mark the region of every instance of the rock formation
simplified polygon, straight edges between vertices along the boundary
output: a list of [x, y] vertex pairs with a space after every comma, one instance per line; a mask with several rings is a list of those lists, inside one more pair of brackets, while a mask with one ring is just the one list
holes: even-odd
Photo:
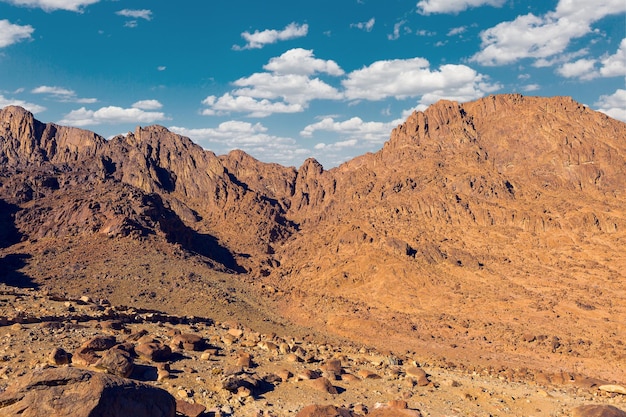
[[[41, 123], [20, 107], [6, 107], [0, 113], [0, 236], [8, 241], [0, 245], [8, 282], [32, 282], [69, 292], [93, 291], [145, 307], [166, 306], [184, 314], [210, 313], [205, 293], [250, 312], [269, 311], [286, 320], [392, 350], [412, 350], [451, 361], [477, 363], [514, 360], [520, 375], [527, 366], [584, 367], [607, 379], [626, 379], [619, 334], [624, 332], [626, 296], [622, 283], [626, 257], [623, 247], [626, 230], [626, 125], [564, 97], [544, 98], [502, 94], [466, 103], [442, 101], [414, 114], [394, 130], [380, 152], [363, 155], [328, 171], [311, 158], [298, 169], [262, 163], [238, 150], [219, 157], [160, 126], [138, 127], [135, 132], [108, 140], [84, 130]], [[258, 289], [259, 298], [239, 299], [235, 293], [243, 287]], [[185, 294], [185, 304], [168, 303], [170, 294]], [[135, 259], [124, 259], [119, 248], [133, 248]]]

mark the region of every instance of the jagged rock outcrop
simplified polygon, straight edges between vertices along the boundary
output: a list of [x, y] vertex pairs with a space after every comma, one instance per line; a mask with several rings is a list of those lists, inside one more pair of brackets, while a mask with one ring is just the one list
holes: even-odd
[[380, 152], [363, 155], [328, 171], [311, 158], [298, 169], [263, 163], [238, 150], [219, 157], [160, 126], [148, 126], [107, 141], [92, 133], [38, 122], [25, 110], [10, 106], [0, 112], [0, 199], [11, 213], [0, 218], [11, 241], [105, 233], [112, 238], [163, 239], [261, 282], [283, 298], [276, 301], [283, 314], [299, 322], [370, 341], [389, 333], [385, 342], [414, 343], [415, 339], [441, 344], [454, 335], [476, 341], [480, 348], [489, 348], [491, 337], [513, 350], [531, 350], [532, 346], [517, 346], [522, 335], [556, 332], [563, 328], [547, 319], [536, 331], [524, 321], [499, 320], [496, 324], [476, 311], [490, 311], [489, 317], [542, 317], [545, 311], [563, 318], [575, 311], [577, 319], [556, 338], [560, 341], [553, 351], [612, 357], [615, 345], [609, 330], [594, 344], [577, 343], [575, 337], [599, 317], [599, 308], [608, 317], [622, 317], [610, 307], [625, 296], [617, 286], [626, 264], [623, 242], [626, 237], [626, 125], [564, 97], [545, 98], [501, 94], [466, 103], [441, 101], [411, 116], [394, 130]]

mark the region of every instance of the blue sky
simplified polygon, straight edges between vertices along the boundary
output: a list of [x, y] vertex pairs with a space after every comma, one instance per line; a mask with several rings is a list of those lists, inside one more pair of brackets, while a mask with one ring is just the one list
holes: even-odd
[[299, 167], [306, 158], [315, 157], [328, 169], [363, 153], [380, 149], [392, 129], [416, 109], [421, 110], [442, 98], [465, 102], [491, 94], [510, 93], [545, 96], [564, 95], [626, 122], [626, 0], [411, 0], [320, 0], [313, 2], [278, 0], [255, 1], [75, 0], [0, 0], [0, 108], [13, 103], [28, 108], [42, 121], [82, 127], [108, 137], [134, 130], [137, 125], [160, 124], [189, 138], [220, 155], [238, 147], [260, 160]]

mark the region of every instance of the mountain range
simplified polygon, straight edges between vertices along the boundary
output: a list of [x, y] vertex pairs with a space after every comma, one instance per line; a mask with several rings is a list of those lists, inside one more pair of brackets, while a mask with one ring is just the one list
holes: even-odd
[[43, 287], [57, 293], [108, 297], [116, 302], [184, 314], [233, 316], [279, 329], [289, 325], [395, 351], [407, 351], [464, 366], [506, 366], [521, 374], [525, 369], [576, 370], [598, 377], [626, 381], [623, 336], [626, 332], [626, 249], [626, 125], [565, 97], [530, 97], [514, 94], [490, 96], [468, 103], [441, 101], [408, 117], [378, 152], [365, 154], [328, 171], [312, 158], [298, 168], [264, 163], [238, 150], [219, 156], [160, 126], [143, 127], [108, 140], [90, 131], [41, 122], [23, 108], [10, 106], [0, 110], [0, 278], [10, 285]]

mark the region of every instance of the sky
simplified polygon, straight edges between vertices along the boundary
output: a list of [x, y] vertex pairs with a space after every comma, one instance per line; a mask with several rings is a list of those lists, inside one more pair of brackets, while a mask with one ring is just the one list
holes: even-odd
[[492, 94], [515, 93], [537, 96], [570, 96], [581, 103], [626, 122], [626, 0], [314, 0], [240, 0], [222, 1], [192, 0], [0, 0], [0, 107], [13, 104], [28, 108], [39, 120], [88, 129], [108, 138], [135, 130], [136, 126], [161, 125], [220, 155], [239, 148], [262, 161], [298, 167], [309, 157], [317, 158], [327, 170], [363, 153], [379, 151], [393, 129], [416, 110], [423, 110], [442, 98], [465, 103]]

